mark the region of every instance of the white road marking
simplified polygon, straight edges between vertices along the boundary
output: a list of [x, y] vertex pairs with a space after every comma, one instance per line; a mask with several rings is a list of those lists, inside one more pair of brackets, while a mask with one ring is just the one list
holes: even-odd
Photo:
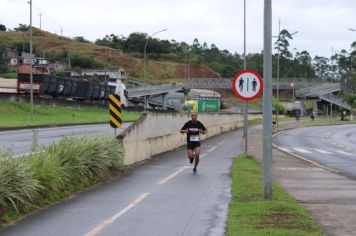
[[102, 223], [91, 230], [84, 235], [85, 236], [95, 236], [97, 235], [104, 229], [114, 222], [120, 217], [132, 208], [137, 205], [145, 199], [150, 193], [144, 193], [141, 195], [132, 202], [126, 207], [120, 211], [116, 214], [102, 222]]
[[309, 170], [318, 171], [322, 171], [325, 169], [319, 168], [305, 168], [289, 167], [281, 167], [277, 169], [285, 170], [289, 171], [290, 170], [292, 171], [297, 170]]
[[347, 152], [336, 150], [336, 152], [337, 152], [344, 155], [351, 156], [355, 155], [356, 154], [352, 154]]
[[323, 154], [334, 154], [332, 153], [331, 152], [319, 149], [315, 149], [315, 151], [316, 151]]
[[306, 154], [310, 153], [311, 153], [311, 152], [301, 148], [295, 148], [293, 149], [301, 153], [308, 153]]
[[160, 182], [157, 184], [162, 185], [166, 183], [178, 174], [183, 171], [187, 168], [189, 168], [189, 166], [184, 166], [182, 167], [176, 171], [176, 172], [160, 181]]
[[214, 151], [217, 147], [218, 146], [214, 146], [214, 147], [208, 150], [207, 152], [209, 152]]
[[200, 157], [201, 160], [203, 158], [206, 157], [207, 154], [202, 154]]
[[226, 140], [222, 141], [219, 143], [218, 144], [218, 145], [222, 145], [225, 141]]

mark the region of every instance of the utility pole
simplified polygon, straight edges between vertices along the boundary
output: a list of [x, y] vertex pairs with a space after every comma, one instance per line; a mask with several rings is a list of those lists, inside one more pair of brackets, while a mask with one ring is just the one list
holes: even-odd
[[272, 199], [272, 0], [264, 0], [264, 39], [263, 62], [263, 75], [264, 81], [263, 104], [263, 185], [264, 199]]
[[31, 69], [30, 74], [30, 115], [31, 121], [33, 118], [33, 62], [32, 45], [32, 0], [29, 1], [30, 7], [30, 71]]
[[41, 28], [41, 18], [43, 14], [39, 13], [41, 14], [38, 14], [40, 18], [40, 30]]
[[[277, 66], [277, 89], [276, 87], [277, 93], [276, 92], [277, 98], [277, 102], [279, 102], [279, 88], [280, 72], [280, 67], [279, 69], [280, 63], [280, 48], [278, 44], [278, 49]], [[276, 121], [277, 127], [279, 124], [279, 112], [277, 108], [276, 110]], [[278, 35], [278, 41], [280, 41], [280, 31], [281, 21], [279, 18]]]
[[[248, 150], [248, 101], [244, 101], [244, 131], [243, 133], [245, 141], [245, 146], [244, 153], [247, 154]], [[245, 71], [247, 66], [246, 59], [246, 0], [244, 0], [244, 69]]]

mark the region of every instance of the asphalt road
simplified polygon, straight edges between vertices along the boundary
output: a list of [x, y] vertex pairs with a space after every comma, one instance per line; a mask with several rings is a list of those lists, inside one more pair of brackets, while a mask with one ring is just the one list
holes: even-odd
[[[105, 133], [114, 135], [114, 129], [107, 124], [100, 124], [98, 125], [81, 125], [75, 126], [57, 127], [51, 128], [29, 129], [8, 131], [4, 131], [0, 132], [0, 150], [10, 150], [16, 155], [21, 155], [29, 152], [33, 142], [34, 130], [38, 131], [37, 135], [37, 139], [38, 143], [44, 146], [48, 146], [50, 143], [57, 142], [64, 137], [69, 136], [81, 136], [88, 135], [105, 134]], [[123, 128], [117, 129], [117, 134], [120, 133], [132, 123], [123, 123]]]
[[115, 236], [121, 235], [126, 236], [170, 236], [185, 235], [189, 236], [212, 235], [224, 235], [231, 185], [231, 167], [233, 158], [241, 153], [241, 131], [233, 131], [202, 141], [202, 157], [197, 174], [192, 174], [192, 166], [187, 159], [185, 147], [160, 155], [156, 158], [144, 164], [131, 168], [124, 174], [107, 183], [102, 184], [55, 205], [37, 212], [20, 221], [16, 225], [7, 227], [0, 231], [1, 236], [39, 236], [43, 235], [50, 236], [69, 236], [83, 235], [88, 236], [96, 235]]
[[275, 136], [273, 142], [282, 148], [282, 150], [302, 156], [332, 169], [340, 171], [342, 175], [355, 179], [356, 179], [356, 125], [323, 126], [303, 128], [284, 131]]

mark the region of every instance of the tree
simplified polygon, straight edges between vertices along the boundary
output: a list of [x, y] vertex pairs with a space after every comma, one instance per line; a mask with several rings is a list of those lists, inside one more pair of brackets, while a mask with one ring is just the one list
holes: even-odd
[[19, 27], [13, 29], [14, 32], [25, 32], [29, 30], [30, 28], [30, 26], [25, 24], [21, 24], [20, 22]]
[[144, 49], [144, 44], [145, 46], [147, 34], [143, 33], [136, 32], [130, 34], [125, 42], [124, 47], [124, 51], [127, 52], [138, 52], [143, 53]]
[[85, 39], [83, 36], [76, 36], [75, 38], [74, 36], [74, 41], [79, 42], [86, 43], [90, 43], [90, 41]]
[[4, 40], [0, 40], [0, 72], [5, 72], [7, 68], [7, 62], [5, 58], [6, 48], [7, 48], [7, 44]]
[[330, 68], [329, 59], [324, 57], [316, 56], [314, 58], [314, 66], [317, 76], [322, 80], [326, 81], [329, 79], [331, 79], [330, 72]]
[[293, 39], [292, 35], [285, 29], [283, 29], [280, 33], [275, 43], [275, 49], [279, 51], [280, 55], [280, 57], [285, 58], [291, 59], [293, 55], [292, 54], [288, 49], [289, 45], [290, 47], [289, 40]]
[[2, 24], [0, 24], [0, 31], [6, 31], [6, 26]]

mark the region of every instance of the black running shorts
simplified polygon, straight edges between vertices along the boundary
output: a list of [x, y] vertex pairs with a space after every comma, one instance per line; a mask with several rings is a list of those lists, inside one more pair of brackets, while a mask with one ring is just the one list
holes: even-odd
[[188, 142], [187, 145], [187, 149], [195, 149], [196, 147], [200, 147], [201, 145], [201, 143], [199, 142]]

